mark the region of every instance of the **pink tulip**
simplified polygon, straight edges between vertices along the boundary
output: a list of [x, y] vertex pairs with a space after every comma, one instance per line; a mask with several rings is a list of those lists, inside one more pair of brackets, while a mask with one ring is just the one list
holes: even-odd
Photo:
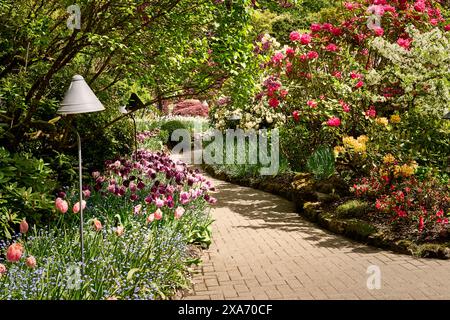
[[[78, 213], [80, 210], [80, 203], [78, 202], [76, 202], [73, 207], [73, 213]], [[86, 206], [86, 201], [84, 200], [82, 200], [82, 209], [84, 210]]]
[[134, 214], [136, 215], [140, 214], [142, 207], [142, 206], [143, 205], [139, 204], [135, 206], [134, 209]]
[[94, 219], [93, 222], [94, 230], [98, 232], [99, 231], [101, 230], [103, 226], [102, 226], [101, 222], [97, 219]]
[[64, 214], [65, 213], [68, 211], [68, 205], [67, 201], [66, 201], [61, 198], [57, 198], [55, 201], [55, 206], [57, 210]]
[[20, 233], [25, 234], [28, 232], [29, 228], [29, 226], [25, 219], [20, 222]]
[[163, 214], [161, 210], [159, 209], [157, 209], [154, 213], [154, 217], [157, 221], [158, 220], [162, 219]]
[[180, 219], [185, 212], [185, 209], [182, 207], [177, 207], [177, 209], [176, 209], [174, 214], [175, 218], [176, 219]]
[[113, 184], [110, 184], [107, 189], [110, 193], [114, 193], [116, 188], [117, 187]]
[[91, 195], [91, 191], [87, 189], [85, 190], [83, 190], [83, 194], [86, 199], [88, 199]]
[[122, 236], [124, 233], [124, 227], [122, 226], [117, 226], [117, 228], [115, 230], [116, 235], [118, 236]]
[[92, 172], [92, 176], [95, 180], [96, 179], [100, 176], [100, 172], [96, 171]]
[[22, 256], [23, 252], [23, 246], [19, 243], [14, 243], [8, 247], [6, 255], [7, 261], [12, 262], [18, 262]]
[[155, 205], [156, 203], [157, 208], [159, 208], [163, 207], [165, 202], [161, 199], [159, 198], [155, 200]]
[[0, 263], [0, 277], [7, 272], [7, 269], [5, 265]]
[[155, 216], [153, 213], [151, 214], [147, 217], [147, 223], [152, 223], [154, 221], [155, 217]]
[[214, 204], [217, 203], [217, 199], [213, 197], [210, 197], [208, 201], [210, 204]]
[[129, 187], [130, 191], [132, 192], [136, 192], [137, 188], [136, 184], [134, 182], [130, 182]]
[[181, 204], [184, 204], [182, 205], [189, 203], [190, 193], [186, 192], [185, 193], [184, 191], [180, 193], [180, 200]]
[[29, 256], [26, 260], [26, 264], [29, 268], [34, 269], [36, 267], [37, 263], [35, 257], [31, 256]]

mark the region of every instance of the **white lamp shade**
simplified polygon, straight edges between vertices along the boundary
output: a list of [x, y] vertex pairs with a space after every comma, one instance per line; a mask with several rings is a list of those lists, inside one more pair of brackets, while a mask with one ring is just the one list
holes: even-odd
[[78, 114], [83, 113], [96, 112], [105, 110], [105, 108], [85, 81], [81, 75], [76, 75], [72, 77], [72, 81], [69, 88], [65, 94], [64, 98], [57, 112], [59, 114]]

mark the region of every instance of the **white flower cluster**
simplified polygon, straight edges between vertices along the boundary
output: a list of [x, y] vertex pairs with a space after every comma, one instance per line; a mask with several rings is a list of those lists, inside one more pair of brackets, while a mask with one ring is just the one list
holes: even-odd
[[286, 117], [281, 113], [275, 111], [275, 109], [266, 107], [262, 102], [258, 102], [257, 104], [248, 106], [244, 109], [228, 110], [230, 109], [218, 109], [214, 116], [215, 128], [223, 130], [228, 128], [232, 122], [236, 122], [237, 126], [238, 127], [244, 130], [249, 130], [253, 129], [256, 130], [264, 128], [272, 128], [278, 126], [286, 121]]

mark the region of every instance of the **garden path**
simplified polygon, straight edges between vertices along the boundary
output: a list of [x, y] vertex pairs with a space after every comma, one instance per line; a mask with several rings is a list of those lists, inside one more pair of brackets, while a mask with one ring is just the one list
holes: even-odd
[[[185, 299], [438, 299], [450, 299], [450, 260], [420, 259], [409, 256], [382, 250], [358, 243], [328, 232], [305, 220], [295, 213], [293, 203], [277, 196], [260, 191], [212, 179], [218, 189], [216, 196], [218, 201], [211, 213], [215, 221], [213, 225], [213, 242], [209, 249], [203, 252], [203, 264], [196, 269], [193, 278], [193, 289]], [[379, 266], [381, 273], [381, 289], [367, 289], [367, 268], [373, 265]]]

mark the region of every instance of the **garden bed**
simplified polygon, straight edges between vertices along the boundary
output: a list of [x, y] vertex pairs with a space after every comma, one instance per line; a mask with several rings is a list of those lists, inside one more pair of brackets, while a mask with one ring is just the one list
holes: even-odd
[[419, 257], [445, 259], [450, 259], [450, 249], [447, 243], [420, 243], [399, 237], [393, 229], [373, 218], [370, 214], [371, 209], [366, 202], [354, 199], [338, 181], [327, 183], [314, 183], [309, 174], [297, 174], [287, 173], [273, 177], [238, 177], [232, 176], [221, 170], [209, 165], [204, 165], [204, 170], [213, 177], [236, 184], [257, 189], [275, 194], [294, 202], [298, 214], [325, 229], [347, 237], [373, 246]]

